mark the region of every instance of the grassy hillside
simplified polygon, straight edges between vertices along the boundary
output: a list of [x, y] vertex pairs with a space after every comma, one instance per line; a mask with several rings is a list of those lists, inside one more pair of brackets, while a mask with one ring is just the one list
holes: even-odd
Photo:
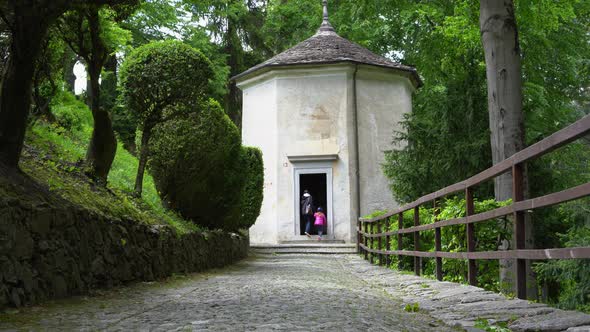
[[[92, 131], [92, 116], [86, 105], [68, 93], [63, 93], [53, 101], [52, 110], [57, 120], [51, 123], [40, 120], [33, 124], [28, 130], [20, 166], [23, 172], [54, 194], [66, 200], [98, 213], [117, 218], [131, 219], [150, 224], [167, 224], [173, 227], [180, 233], [198, 230], [197, 226], [163, 207], [160, 200], [152, 178], [148, 173], [144, 178], [143, 199], [132, 198], [132, 194], [138, 162], [137, 158], [124, 149], [122, 143], [118, 145], [116, 157], [109, 175], [107, 189], [97, 186], [85, 176], [83, 166], [87, 147]], [[2, 192], [6, 195], [16, 195], [16, 193]], [[6, 185], [4, 191], [8, 191]]]

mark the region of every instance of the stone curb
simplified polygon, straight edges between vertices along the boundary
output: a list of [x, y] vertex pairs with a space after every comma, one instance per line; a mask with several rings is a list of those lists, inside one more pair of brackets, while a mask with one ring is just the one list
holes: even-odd
[[449, 282], [442, 282], [413, 275], [401, 274], [396, 271], [379, 266], [373, 265], [356, 255], [345, 256], [343, 261], [347, 269], [360, 278], [369, 282], [383, 286], [386, 292], [393, 296], [402, 300], [404, 305], [418, 303], [420, 309], [426, 311], [432, 316], [443, 321], [450, 326], [460, 327], [470, 331], [480, 331], [474, 328], [476, 319], [487, 319], [490, 325], [499, 322], [508, 322], [510, 330], [517, 331], [529, 331], [550, 332], [557, 331], [580, 332], [590, 332], [590, 315], [575, 311], [560, 310], [546, 305], [518, 299], [509, 299], [502, 295], [487, 291], [478, 287]]

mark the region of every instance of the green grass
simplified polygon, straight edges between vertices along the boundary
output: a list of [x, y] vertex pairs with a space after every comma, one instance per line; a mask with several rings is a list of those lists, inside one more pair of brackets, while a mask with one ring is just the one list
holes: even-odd
[[420, 310], [419, 303], [413, 303], [409, 304], [406, 304], [404, 308], [404, 311], [409, 312], [419, 312]]
[[122, 144], [118, 144], [117, 151], [108, 179], [108, 189], [94, 185], [85, 175], [81, 166], [86, 154], [86, 149], [92, 133], [92, 117], [86, 105], [65, 93], [52, 108], [58, 121], [52, 124], [41, 121], [36, 122], [27, 132], [26, 146], [20, 166], [23, 171], [61, 197], [73, 203], [100, 214], [121, 219], [130, 219], [150, 224], [166, 224], [172, 226], [180, 234], [200, 230], [195, 224], [182, 218], [172, 211], [165, 209], [162, 205], [152, 177], [146, 172], [144, 178], [142, 199], [132, 197], [138, 163], [137, 158], [124, 149]]

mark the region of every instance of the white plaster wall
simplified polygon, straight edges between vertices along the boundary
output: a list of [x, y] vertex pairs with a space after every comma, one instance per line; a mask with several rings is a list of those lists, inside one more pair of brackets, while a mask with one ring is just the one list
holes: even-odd
[[264, 171], [264, 196], [260, 215], [255, 223], [250, 229], [250, 241], [254, 244], [276, 243], [277, 235], [277, 166], [277, 123], [276, 100], [276, 81], [270, 80], [243, 88], [242, 138], [242, 143], [247, 146], [259, 147], [263, 151]]
[[398, 123], [403, 119], [403, 114], [411, 112], [412, 108], [412, 96], [413, 88], [407, 78], [381, 71], [377, 71], [373, 69], [360, 68], [357, 77], [357, 89], [360, 160], [359, 164], [361, 205], [361, 216], [368, 214], [376, 210], [392, 210], [400, 205], [394, 200], [389, 187], [389, 182], [383, 173], [381, 165], [385, 159], [384, 151], [402, 148], [391, 144], [394, 131], [402, 130]]
[[[289, 156], [339, 155], [337, 160], [317, 162], [318, 168], [332, 167], [332, 205], [334, 229], [333, 238], [350, 242], [356, 241], [357, 210], [356, 197], [356, 147], [354, 143], [356, 132], [354, 110], [356, 104], [359, 129], [359, 180], [361, 216], [378, 209], [393, 209], [398, 205], [393, 199], [386, 179], [381, 169], [385, 151], [401, 147], [393, 147], [391, 143], [394, 130], [400, 130], [398, 123], [406, 112], [411, 112], [411, 101], [413, 88], [409, 80], [390, 71], [368, 66], [359, 66], [356, 78], [356, 101], [354, 91], [354, 65], [332, 65], [277, 69], [237, 83], [243, 91], [243, 121], [242, 138], [244, 144], [261, 148], [265, 165], [265, 177], [264, 198], [260, 215], [255, 224], [250, 230], [251, 243], [255, 244], [307, 239], [298, 233], [296, 218], [294, 190], [294, 168], [302, 165], [288, 161]], [[313, 163], [306, 161], [306, 167], [313, 167]]]
[[[332, 207], [333, 220], [329, 220], [334, 226], [333, 238], [350, 242], [350, 180], [348, 174], [349, 153], [348, 148], [348, 86], [348, 65], [335, 68], [317, 69], [306, 71], [292, 71], [283, 73], [277, 79], [278, 145], [279, 162], [278, 167], [278, 241], [284, 241], [304, 239], [295, 227], [296, 219], [294, 188], [294, 164], [288, 161], [289, 156], [338, 154], [338, 160], [327, 162], [332, 171], [333, 194]], [[317, 167], [324, 167], [326, 162], [318, 162]], [[313, 163], [306, 162], [306, 166], [313, 167]]]

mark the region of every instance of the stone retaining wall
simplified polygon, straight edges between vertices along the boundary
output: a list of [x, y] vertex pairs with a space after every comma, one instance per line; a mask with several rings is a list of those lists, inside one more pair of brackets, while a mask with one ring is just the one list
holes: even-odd
[[87, 293], [91, 289], [112, 286], [133, 281], [146, 281], [160, 279], [175, 273], [196, 272], [229, 264], [247, 256], [249, 241], [247, 236], [216, 231], [190, 234], [179, 236], [170, 227], [145, 225], [129, 220], [111, 220], [88, 211], [75, 208], [55, 208], [43, 204], [36, 206], [0, 197], [0, 307], [28, 305], [46, 300]]

